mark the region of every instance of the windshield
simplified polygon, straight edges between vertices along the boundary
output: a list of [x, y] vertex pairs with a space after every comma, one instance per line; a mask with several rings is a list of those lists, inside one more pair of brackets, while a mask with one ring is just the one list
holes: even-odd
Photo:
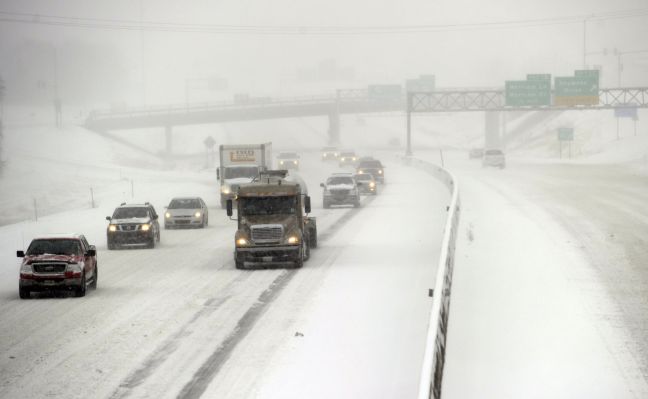
[[140, 218], [147, 218], [148, 216], [147, 208], [143, 207], [134, 207], [130, 208], [117, 208], [113, 215], [113, 219], [119, 219]]
[[355, 155], [355, 153], [351, 152], [345, 152], [341, 153], [341, 156], [344, 157], [354, 157]]
[[488, 150], [484, 153], [487, 155], [501, 155], [502, 153], [502, 151], [500, 150]]
[[283, 154], [279, 154], [278, 158], [281, 159], [292, 159], [300, 157], [295, 153], [281, 153]]
[[188, 198], [190, 199], [173, 199], [170, 204], [169, 203], [168, 209], [195, 209], [202, 208], [198, 199], [194, 199]]
[[77, 240], [55, 239], [39, 239], [31, 242], [26, 255], [40, 255], [45, 254], [68, 255], [81, 255], [81, 248], [80, 244]]
[[257, 166], [249, 166], [245, 167], [231, 167], [225, 168], [224, 179], [246, 178], [250, 178], [251, 179], [257, 177], [259, 174], [259, 170]]
[[279, 214], [295, 214], [297, 210], [297, 196], [283, 196], [279, 197], [270, 197], [248, 198], [240, 198], [242, 216], [268, 215]]
[[380, 161], [363, 161], [359, 166], [359, 168], [382, 168]]
[[355, 180], [360, 181], [368, 181], [373, 180], [372, 176], [368, 174], [359, 174], [354, 176]]
[[327, 185], [332, 185], [349, 184], [353, 185], [353, 180], [351, 177], [343, 176], [337, 176], [333, 177], [330, 177], [327, 181]]

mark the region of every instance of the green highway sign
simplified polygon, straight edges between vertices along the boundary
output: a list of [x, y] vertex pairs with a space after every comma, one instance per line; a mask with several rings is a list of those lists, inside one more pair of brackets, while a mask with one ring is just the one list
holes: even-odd
[[511, 81], [505, 81], [505, 106], [537, 106], [550, 105], [551, 101], [551, 80], [537, 79], [539, 80]]
[[574, 129], [570, 127], [562, 127], [557, 129], [558, 135], [558, 140], [561, 141], [573, 141], [574, 139]]
[[393, 100], [400, 99], [402, 94], [402, 89], [401, 85], [395, 84], [389, 84], [385, 85], [368, 85], [368, 98], [375, 100]]
[[554, 105], [564, 105], [568, 106], [579, 105], [597, 105], [599, 102], [599, 70], [577, 70], [573, 77], [556, 77], [554, 85], [555, 89]]
[[406, 90], [409, 92], [430, 92], [435, 91], [435, 75], [421, 75], [416, 79], [408, 79], [406, 82]]

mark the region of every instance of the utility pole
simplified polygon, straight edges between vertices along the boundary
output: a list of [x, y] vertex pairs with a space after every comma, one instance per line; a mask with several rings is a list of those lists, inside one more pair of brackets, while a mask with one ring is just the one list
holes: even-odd
[[143, 17], [144, 13], [143, 8], [143, 0], [139, 0], [140, 32], [140, 41], [141, 73], [141, 99], [142, 105], [146, 105], [146, 90], [145, 67], [144, 34]]

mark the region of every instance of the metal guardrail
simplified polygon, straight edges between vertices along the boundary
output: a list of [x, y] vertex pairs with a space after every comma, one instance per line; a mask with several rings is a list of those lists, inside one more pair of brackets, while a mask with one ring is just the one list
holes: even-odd
[[408, 164], [426, 171], [442, 182], [451, 191], [451, 199], [448, 208], [448, 216], [444, 230], [441, 250], [433, 295], [433, 299], [428, 328], [428, 332], [421, 373], [417, 399], [441, 399], [443, 373], [445, 362], [446, 346], [451, 293], [457, 236], [460, 213], [460, 203], [458, 183], [455, 177], [444, 169], [434, 164], [413, 158], [404, 157], [404, 161]]

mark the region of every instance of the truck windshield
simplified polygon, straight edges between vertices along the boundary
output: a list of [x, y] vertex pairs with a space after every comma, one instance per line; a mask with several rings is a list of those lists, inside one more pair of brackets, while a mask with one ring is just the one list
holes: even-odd
[[246, 178], [254, 178], [258, 176], [259, 172], [258, 167], [254, 166], [247, 167], [229, 167], [225, 168], [225, 179]]
[[68, 255], [81, 255], [81, 248], [79, 242], [76, 240], [54, 239], [51, 240], [40, 239], [32, 241], [28, 249], [27, 255], [40, 255], [45, 254]]
[[283, 214], [295, 214], [297, 210], [297, 196], [284, 196], [280, 197], [269, 197], [247, 198], [240, 198], [242, 216], [249, 216]]

